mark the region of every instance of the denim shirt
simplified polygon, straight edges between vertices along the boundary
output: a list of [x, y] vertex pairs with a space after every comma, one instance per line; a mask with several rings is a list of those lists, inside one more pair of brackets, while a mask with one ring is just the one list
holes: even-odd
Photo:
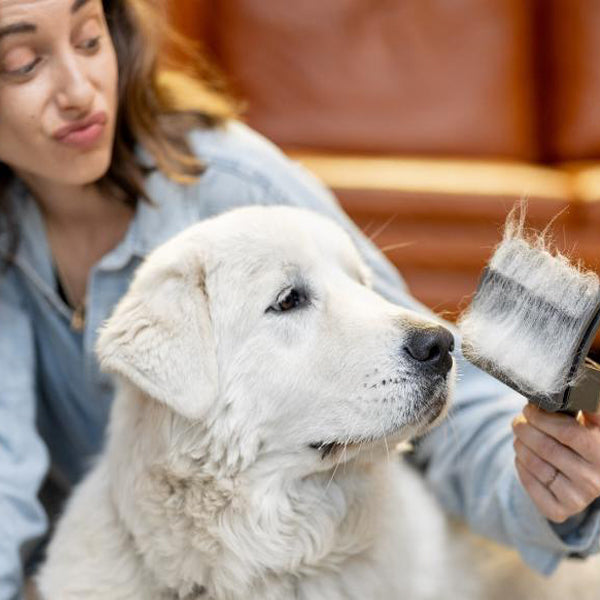
[[[410, 296], [399, 274], [349, 220], [328, 191], [298, 165], [290, 161], [270, 143], [240, 123], [234, 122], [220, 129], [195, 131], [189, 135], [194, 152], [207, 164], [207, 170], [197, 183], [185, 185], [173, 182], [157, 171], [147, 177], [147, 190], [154, 203], [139, 202], [129, 229], [119, 245], [102, 257], [89, 273], [86, 322], [82, 333], [70, 329], [72, 311], [59, 297], [43, 221], [36, 203], [19, 181], [10, 192], [22, 233], [16, 261], [0, 279], [0, 600], [19, 597], [24, 563], [38, 539], [47, 531], [47, 518], [37, 496], [40, 485], [50, 468], [55, 476], [72, 485], [81, 479], [102, 447], [113, 391], [112, 379], [98, 370], [94, 350], [97, 330], [126, 290], [137, 266], [155, 246], [197, 221], [239, 206], [254, 204], [289, 204], [310, 208], [330, 216], [350, 232], [373, 272], [375, 289], [393, 302], [424, 313], [429, 312]], [[553, 525], [538, 512], [518, 481], [514, 465], [511, 420], [523, 407], [525, 400], [457, 356], [460, 375], [450, 419], [417, 443], [411, 461], [421, 469], [433, 490], [449, 513], [461, 516], [478, 532], [516, 547], [527, 563], [544, 573], [551, 573], [561, 557], [571, 554], [582, 556], [598, 551], [600, 523], [599, 503], [559, 526]]]

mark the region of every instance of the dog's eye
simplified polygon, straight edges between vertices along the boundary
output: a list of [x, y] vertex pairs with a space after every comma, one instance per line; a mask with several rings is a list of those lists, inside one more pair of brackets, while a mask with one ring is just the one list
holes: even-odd
[[308, 300], [308, 295], [306, 291], [300, 288], [294, 288], [289, 288], [281, 292], [274, 303], [267, 309], [277, 312], [284, 312], [298, 308], [307, 304]]

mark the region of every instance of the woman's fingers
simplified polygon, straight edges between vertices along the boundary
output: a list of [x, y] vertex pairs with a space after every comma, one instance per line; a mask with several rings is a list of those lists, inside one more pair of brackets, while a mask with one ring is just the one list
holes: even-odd
[[[544, 478], [544, 474], [548, 476], [548, 466], [563, 473], [579, 489], [584, 492], [584, 495], [592, 500], [600, 493], [600, 466], [596, 466], [582, 457], [576, 452], [548, 434], [538, 429], [527, 421], [515, 424], [513, 429], [518, 440], [524, 444], [530, 452], [534, 454], [538, 460], [533, 468], [541, 467], [544, 472], [540, 476], [542, 483], [548, 482], [549, 478]], [[577, 424], [581, 435], [586, 434], [583, 426]], [[533, 459], [529, 458], [529, 464], [534, 463]]]
[[544, 486], [548, 486], [557, 475], [557, 469], [544, 460], [533, 451], [528, 448], [529, 447], [516, 437], [513, 444], [516, 456], [520, 463]]
[[[594, 500], [598, 493], [597, 489], [584, 484], [585, 476], [578, 468], [562, 470], [547, 462], [517, 438], [514, 445], [517, 459], [530, 475], [536, 479], [538, 484], [542, 486], [545, 490], [539, 490], [537, 497], [545, 499], [544, 506], [538, 506], [545, 515], [553, 520], [562, 520], [585, 509], [590, 502]], [[568, 453], [572, 451], [564, 449]], [[538, 486], [532, 486], [537, 490]]]
[[562, 522], [570, 516], [558, 499], [537, 479], [517, 457], [515, 463], [519, 478], [523, 486], [540, 512], [549, 519], [558, 523]]
[[521, 416], [514, 420], [513, 427], [517, 470], [522, 483], [536, 505], [545, 516], [552, 520], [559, 522], [583, 510], [600, 495], [600, 427], [591, 419], [577, 420], [566, 415], [546, 413], [528, 404]]
[[531, 404], [527, 404], [522, 413], [528, 422], [537, 429], [547, 434], [565, 446], [569, 447], [585, 460], [596, 465], [600, 465], [600, 426], [589, 422], [585, 423], [568, 415], [557, 413], [549, 413], [538, 408]]

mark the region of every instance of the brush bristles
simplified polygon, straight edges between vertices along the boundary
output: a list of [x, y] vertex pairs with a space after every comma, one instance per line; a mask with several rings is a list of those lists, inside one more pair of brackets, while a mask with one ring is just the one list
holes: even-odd
[[473, 302], [459, 320], [459, 325], [464, 337], [463, 344], [469, 359], [490, 371], [501, 379], [509, 380], [527, 396], [548, 397], [563, 391], [579, 375], [571, 369], [579, 347], [592, 315], [597, 311], [600, 301], [600, 286], [597, 274], [575, 267], [563, 255], [549, 253], [542, 235], [528, 240], [524, 237], [522, 216], [517, 221], [512, 214], [507, 225], [504, 238], [491, 260]]
[[553, 255], [544, 249], [530, 246], [526, 239], [509, 239], [502, 242], [493, 256], [489, 264], [490, 269], [523, 286], [525, 292], [530, 294], [542, 302], [546, 301], [575, 319], [584, 317], [595, 303], [598, 295], [599, 285], [596, 273], [581, 271], [570, 263], [567, 258], [559, 254]]

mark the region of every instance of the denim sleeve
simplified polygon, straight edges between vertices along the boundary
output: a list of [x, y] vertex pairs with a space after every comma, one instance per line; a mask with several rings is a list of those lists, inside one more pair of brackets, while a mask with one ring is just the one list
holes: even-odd
[[[524, 560], [533, 568], [545, 574], [551, 573], [564, 556], [584, 557], [599, 550], [600, 528], [600, 500], [596, 502], [584, 512], [560, 525], [553, 524], [540, 514], [520, 483], [514, 464], [511, 422], [526, 404], [526, 399], [467, 362], [457, 351], [458, 380], [449, 416], [442, 424], [416, 443], [411, 460], [424, 474], [430, 486], [446, 510], [450, 513], [466, 520], [474, 531], [503, 543], [517, 548]], [[376, 247], [358, 229], [343, 212], [331, 194], [313, 177], [298, 165], [278, 159], [279, 167], [271, 171], [271, 180], [281, 202], [311, 208], [334, 218], [349, 232], [373, 272], [375, 289], [389, 300], [404, 307], [433, 316], [430, 311], [409, 295], [407, 288], [396, 270]]]
[[22, 584], [22, 564], [33, 541], [43, 534], [47, 526], [45, 513], [37, 498], [38, 489], [48, 467], [47, 451], [36, 430], [35, 421], [35, 365], [33, 336], [30, 321], [20, 301], [12, 273], [8, 272], [0, 275], [0, 600], [12, 600], [19, 597]]

